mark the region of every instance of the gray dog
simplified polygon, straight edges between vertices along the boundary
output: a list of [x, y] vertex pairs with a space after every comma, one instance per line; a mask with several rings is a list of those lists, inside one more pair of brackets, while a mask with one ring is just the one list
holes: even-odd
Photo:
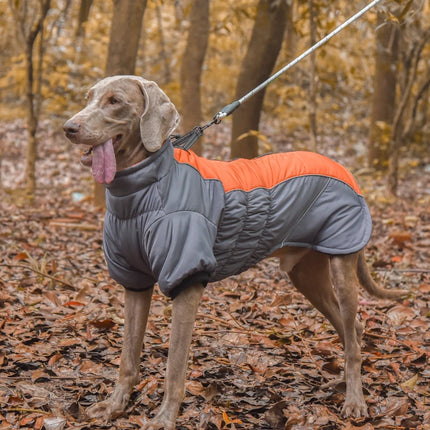
[[206, 284], [242, 272], [264, 258], [274, 256], [280, 258], [280, 266], [289, 276], [294, 285], [332, 324], [342, 340], [345, 350], [346, 397], [342, 413], [346, 417], [367, 416], [360, 375], [361, 364], [360, 341], [363, 328], [356, 318], [359, 283], [371, 294], [383, 298], [397, 298], [407, 293], [402, 290], [388, 290], [378, 287], [372, 280], [364, 260], [363, 249], [371, 235], [371, 220], [369, 210], [353, 177], [344, 167], [318, 154], [301, 152], [268, 155], [252, 160], [237, 160], [230, 162], [211, 161], [172, 146], [168, 138], [178, 124], [179, 116], [173, 104], [155, 83], [136, 76], [117, 76], [104, 79], [89, 90], [87, 106], [64, 124], [65, 134], [71, 141], [89, 147], [81, 159], [82, 165], [91, 166], [95, 180], [106, 185], [107, 210], [104, 227], [104, 249], [110, 275], [125, 287], [125, 326], [119, 378], [111, 397], [87, 410], [90, 417], [114, 418], [124, 412], [131, 392], [139, 377], [139, 363], [154, 284], [157, 282], [162, 292], [173, 298], [172, 326], [163, 404], [155, 417], [142, 428], [148, 430], [173, 429], [184, 394], [187, 359], [198, 306]]

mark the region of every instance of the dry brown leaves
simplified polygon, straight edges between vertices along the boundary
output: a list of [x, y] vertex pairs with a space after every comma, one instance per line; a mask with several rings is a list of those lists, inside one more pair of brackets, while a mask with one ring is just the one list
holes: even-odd
[[[367, 255], [381, 282], [411, 290], [410, 298], [401, 302], [382, 301], [361, 295], [360, 316], [365, 325], [363, 344], [363, 381], [371, 418], [351, 420], [340, 419], [340, 412], [344, 398], [344, 385], [338, 382], [343, 370], [343, 350], [331, 326], [292, 287], [273, 260], [263, 262], [255, 269], [207, 288], [195, 327], [186, 395], [177, 426], [182, 429], [348, 429], [430, 429], [429, 370], [430, 339], [429, 322], [430, 275], [428, 271], [430, 252], [430, 213], [423, 202], [428, 181], [410, 196], [390, 205], [371, 198], [375, 230]], [[102, 212], [93, 209], [88, 201], [73, 202], [73, 197], [88, 194], [91, 184], [88, 173], [77, 165], [78, 152], [58, 136], [50, 136], [46, 129], [40, 150], [39, 181], [41, 185], [33, 208], [23, 205], [17, 193], [2, 191], [0, 208], [0, 429], [25, 428], [136, 429], [161, 404], [165, 364], [167, 356], [171, 303], [159, 293], [155, 294], [141, 366], [142, 381], [134, 390], [126, 415], [109, 424], [86, 420], [85, 408], [110, 394], [117, 375], [122, 338], [122, 289], [108, 278], [101, 247]], [[2, 145], [6, 145], [3, 184], [14, 186], [12, 172], [22, 169], [22, 129], [14, 125], [4, 130]], [[417, 186], [417, 177], [412, 176], [403, 180], [408, 189]]]

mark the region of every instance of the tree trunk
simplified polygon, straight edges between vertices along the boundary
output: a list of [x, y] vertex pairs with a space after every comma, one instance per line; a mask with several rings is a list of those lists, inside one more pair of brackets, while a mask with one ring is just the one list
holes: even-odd
[[33, 50], [33, 45], [27, 45], [26, 50], [26, 67], [27, 81], [26, 88], [27, 108], [28, 112], [27, 116], [28, 128], [28, 138], [26, 156], [26, 168], [25, 172], [26, 190], [27, 195], [32, 198], [34, 194], [36, 186], [36, 179], [35, 170], [37, 155], [37, 141], [36, 137], [38, 121], [36, 114], [35, 103], [35, 95], [33, 90], [34, 84]]
[[169, 61], [169, 56], [166, 49], [165, 35], [162, 16], [161, 6], [159, 2], [157, 2], [156, 8], [157, 24], [159, 32], [160, 44], [160, 53], [161, 59], [163, 63], [164, 75], [164, 84], [167, 84], [171, 82], [172, 78]]
[[[314, 51], [310, 56], [309, 89], [309, 105], [308, 109], [309, 113], [309, 121], [311, 145], [311, 150], [316, 151], [317, 149], [317, 123], [316, 116], [317, 106], [316, 91], [317, 83], [316, 60], [316, 55]], [[309, 0], [309, 12], [310, 34], [310, 46], [313, 46], [316, 42], [316, 23], [314, 7], [314, 0]]]
[[390, 21], [385, 21], [383, 14], [378, 14], [378, 30], [376, 36], [376, 51], [374, 84], [371, 119], [369, 138], [369, 165], [379, 170], [383, 170], [387, 169], [389, 160], [391, 128], [394, 119], [396, 104], [396, 92], [398, 68], [397, 66], [398, 58], [398, 52], [399, 32], [398, 25]]
[[[181, 85], [183, 128], [184, 132], [188, 132], [194, 127], [201, 124], [202, 119], [201, 96], [201, 81], [202, 69], [207, 47], [209, 35], [209, 0], [194, 0], [192, 6], [190, 14], [190, 24], [186, 47], [183, 55], [180, 75]], [[203, 138], [200, 138], [193, 147], [193, 151], [199, 154], [202, 154], [203, 144]]]
[[85, 24], [88, 20], [91, 7], [93, 3], [93, 0], [81, 0], [79, 10], [77, 27], [75, 35], [76, 40], [74, 44], [75, 46], [75, 58], [74, 60], [75, 64], [79, 64], [81, 61], [81, 56], [85, 55], [86, 45], [84, 42], [85, 38]]
[[[144, 13], [146, 8], [147, 0], [114, 0], [113, 15], [111, 25], [108, 53], [105, 70], [106, 76], [125, 74], [134, 74]], [[105, 206], [105, 186], [94, 182], [94, 204], [97, 206]]]
[[294, 0], [286, 0], [287, 4], [287, 12], [285, 36], [286, 42], [286, 56], [288, 60], [292, 59], [297, 55], [295, 55], [297, 48], [297, 36], [294, 25]]
[[147, 0], [114, 0], [113, 16], [111, 26], [107, 60], [105, 70], [107, 76], [123, 74], [132, 74], [134, 73], [144, 12], [146, 7]]
[[[44, 48], [43, 44], [44, 40], [43, 30], [46, 17], [50, 8], [51, 0], [44, 0], [39, 2], [39, 9], [36, 15], [29, 20], [26, 12], [27, 4], [22, 4], [9, 0], [9, 6], [12, 12], [16, 26], [19, 30], [20, 34], [25, 45], [26, 90], [27, 110], [28, 138], [26, 156], [25, 181], [26, 185], [26, 192], [29, 198], [32, 199], [36, 188], [36, 170], [37, 148], [37, 140], [36, 136], [40, 109], [42, 77], [42, 69]], [[36, 41], [39, 36], [39, 59], [38, 66], [35, 71], [33, 54]]]
[[78, 18], [78, 23], [76, 33], [76, 37], [80, 37], [83, 38], [85, 34], [85, 30], [84, 25], [88, 20], [90, 9], [93, 3], [93, 0], [81, 0]]
[[[282, 43], [286, 26], [287, 5], [285, 0], [259, 0], [257, 8], [257, 14], [248, 48], [242, 63], [236, 89], [236, 99], [241, 97], [268, 78], [271, 74], [275, 65]], [[241, 157], [250, 158], [258, 156], [258, 137], [254, 134], [237, 140], [242, 135], [253, 130], [258, 131], [265, 90], [262, 90], [251, 98], [233, 114], [233, 119], [231, 145], [231, 158]]]
[[[390, 192], [393, 196], [397, 196], [398, 184], [398, 171], [401, 147], [405, 142], [407, 136], [411, 136], [415, 121], [416, 111], [420, 98], [426, 93], [427, 89], [430, 85], [430, 79], [428, 78], [420, 85], [416, 94], [413, 94], [413, 88], [417, 83], [417, 77], [419, 65], [424, 48], [430, 39], [430, 27], [425, 31], [421, 31], [421, 38], [414, 41], [410, 49], [410, 54], [404, 57], [402, 67], [403, 78], [402, 80], [404, 84], [402, 88], [400, 100], [397, 107], [392, 126], [391, 141], [388, 174], [388, 187]], [[405, 119], [407, 109], [409, 112], [409, 118]], [[404, 60], [407, 56], [407, 61]]]

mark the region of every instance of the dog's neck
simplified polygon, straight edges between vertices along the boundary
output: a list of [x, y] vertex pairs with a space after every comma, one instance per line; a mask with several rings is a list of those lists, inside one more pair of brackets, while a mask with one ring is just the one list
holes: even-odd
[[116, 155], [117, 171], [122, 170], [135, 165], [139, 163], [150, 156], [151, 154], [149, 151], [148, 152], [139, 138], [133, 145], [128, 145], [124, 150], [120, 150]]

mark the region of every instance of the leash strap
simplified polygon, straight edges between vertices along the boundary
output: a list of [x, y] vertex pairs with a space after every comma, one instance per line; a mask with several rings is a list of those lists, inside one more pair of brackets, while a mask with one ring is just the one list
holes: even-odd
[[172, 135], [167, 140], [170, 141], [174, 147], [179, 147], [183, 149], [188, 150], [203, 134], [204, 130], [214, 124], [219, 124], [217, 123], [221, 122], [214, 119], [203, 126], [198, 126], [194, 127], [191, 131], [182, 136], [178, 134]]
[[239, 99], [224, 107], [216, 114], [210, 122], [203, 126], [194, 127], [193, 130], [182, 136], [178, 135], [170, 136], [175, 139], [172, 143], [175, 146], [181, 147], [188, 150], [203, 133], [203, 130], [214, 124], [219, 124], [221, 120], [230, 115], [243, 103], [251, 97], [266, 87], [281, 75], [317, 49], [329, 41], [333, 37], [359, 18], [376, 5], [383, 0], [374, 0], [351, 17], [311, 47], [255, 88]]

